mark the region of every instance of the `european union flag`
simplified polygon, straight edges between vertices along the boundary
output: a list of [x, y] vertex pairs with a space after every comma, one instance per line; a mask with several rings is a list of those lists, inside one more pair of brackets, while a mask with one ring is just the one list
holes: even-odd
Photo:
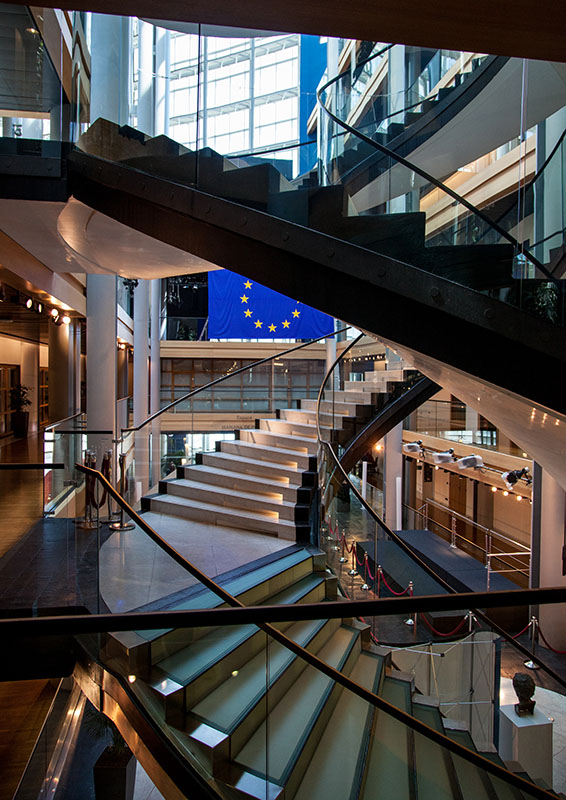
[[208, 338], [248, 338], [252, 339], [295, 338], [304, 339], [317, 338], [333, 332], [334, 328], [333, 318], [302, 303], [291, 299], [254, 281], [225, 269], [209, 272], [208, 280], [209, 313]]

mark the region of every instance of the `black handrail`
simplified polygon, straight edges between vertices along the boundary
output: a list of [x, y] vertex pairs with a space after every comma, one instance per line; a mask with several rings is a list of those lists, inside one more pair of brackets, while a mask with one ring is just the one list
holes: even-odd
[[409, 161], [391, 149], [355, 129], [327, 108], [321, 98], [323, 93], [332, 85], [342, 78], [344, 73], [339, 73], [317, 90], [317, 102], [322, 109], [332, 120], [355, 136], [421, 177], [447, 194], [484, 222], [512, 245], [517, 251], [522, 253], [535, 267], [551, 281], [558, 285], [558, 279], [549, 272], [541, 261], [532, 254], [522, 248], [518, 240], [492, 220], [483, 212], [451, 188], [415, 164]]
[[123, 428], [122, 432], [136, 432], [149, 423], [178, 404], [222, 382], [227, 379], [256, 367], [257, 366], [282, 357], [318, 342], [349, 330], [350, 326], [345, 327], [328, 333], [315, 339], [310, 340], [278, 353], [258, 360], [239, 368], [216, 379], [203, 386], [197, 388], [177, 399], [148, 417], [136, 427]]
[[[322, 439], [320, 424], [320, 406], [326, 385], [334, 370], [344, 356], [365, 334], [360, 334], [337, 358], [322, 382], [318, 395], [316, 413], [317, 435], [320, 444], [330, 455], [334, 463], [356, 498], [388, 537], [393, 541], [422, 569], [439, 585], [452, 595], [458, 596], [459, 594], [454, 587], [441, 577], [423, 560], [412, 549], [406, 542], [387, 526], [384, 521], [362, 495], [350, 479], [339, 458], [329, 442]], [[538, 656], [520, 643], [474, 605], [472, 612], [488, 626], [520, 651], [526, 658], [536, 662], [550, 677], [566, 689], [566, 680], [561, 677]], [[333, 472], [331, 479], [335, 478]], [[473, 595], [479, 597], [479, 593]]]
[[[239, 600], [213, 581], [162, 539], [121, 497], [101, 473], [77, 463], [76, 469], [96, 478], [142, 529], [180, 564], [232, 608], [214, 610], [218, 614], [228, 611], [240, 612], [240, 618], [247, 612], [265, 633], [329, 678], [367, 702], [433, 742], [498, 778], [542, 800], [553, 798], [552, 794], [462, 745], [424, 723], [357, 683], [281, 632], [269, 622], [256, 622], [258, 609], [244, 606]], [[74, 633], [73, 626], [82, 617], [72, 616], [61, 619], [55, 618], [33, 618], [25, 620], [2, 620], [0, 624], [8, 634], [12, 623], [12, 636], [17, 635], [17, 624], [28, 624], [37, 623], [68, 625], [67, 633]], [[82, 618], [81, 625], [105, 624], [105, 630], [118, 630], [118, 615], [88, 615]], [[545, 593], [555, 603], [566, 598], [566, 588], [527, 590], [544, 599]], [[156, 617], [163, 619], [170, 614], [189, 614], [194, 621], [198, 612], [149, 612], [151, 620], [148, 629], [156, 628]], [[283, 613], [289, 620], [289, 614], [297, 613], [298, 606], [264, 607], [265, 611], [270, 610], [272, 614]], [[313, 604], [312, 615], [316, 616], [325, 609], [326, 603]], [[130, 631], [135, 614], [126, 614], [127, 624]], [[516, 596], [525, 590], [506, 593], [505, 603], [509, 602], [509, 595]], [[344, 603], [336, 603], [341, 617], [345, 608]], [[440, 597], [436, 602], [442, 602], [446, 598]], [[398, 597], [388, 601], [399, 602]], [[453, 598], [457, 603], [460, 598]], [[204, 613], [215, 613], [210, 610]], [[408, 603], [415, 599], [409, 598]]]
[[65, 469], [65, 464], [61, 462], [55, 462], [51, 463], [47, 462], [0, 462], [0, 470], [33, 470], [56, 469]]

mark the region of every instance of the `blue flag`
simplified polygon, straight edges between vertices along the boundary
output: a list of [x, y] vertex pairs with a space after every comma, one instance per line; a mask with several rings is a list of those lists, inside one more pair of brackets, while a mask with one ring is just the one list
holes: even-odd
[[254, 281], [225, 269], [209, 272], [208, 281], [209, 317], [208, 334], [209, 338], [230, 338], [273, 339], [298, 338], [302, 339], [317, 338], [334, 331], [333, 318], [302, 303], [291, 299]]

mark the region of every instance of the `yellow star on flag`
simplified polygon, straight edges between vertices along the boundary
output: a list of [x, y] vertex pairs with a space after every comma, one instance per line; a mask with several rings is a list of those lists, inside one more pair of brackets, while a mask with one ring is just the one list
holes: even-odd
[[250, 309], [246, 309], [244, 313], [246, 318], [252, 316], [252, 312], [253, 313]]
[[252, 288], [252, 283], [248, 280], [244, 283], [245, 288], [250, 289]]
[[296, 308], [292, 313], [294, 318], [295, 317], [298, 318], [300, 314], [300, 313]]
[[263, 323], [260, 321], [258, 320], [254, 323], [256, 328], [261, 328]]
[[242, 303], [247, 303], [249, 298], [245, 294], [240, 297]]
[[277, 327], [273, 324], [270, 324], [268, 327], [269, 331], [271, 332], [275, 332], [276, 328]]
[[284, 328], [289, 328], [290, 324], [291, 323], [287, 320], [284, 320], [282, 324]]

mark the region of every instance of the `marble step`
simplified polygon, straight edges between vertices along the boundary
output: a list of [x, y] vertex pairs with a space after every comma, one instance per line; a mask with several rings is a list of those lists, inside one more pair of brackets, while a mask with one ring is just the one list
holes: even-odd
[[[267, 479], [275, 486], [283, 485], [294, 487], [314, 485], [313, 479], [309, 485], [309, 473], [299, 469], [295, 464], [290, 466], [280, 462], [271, 462], [267, 460], [260, 460], [250, 448], [247, 452], [248, 456], [230, 452], [225, 450], [207, 453], [203, 453], [201, 457], [196, 459], [198, 464], [200, 460], [203, 465], [219, 468], [228, 471], [234, 470], [238, 473]], [[246, 451], [243, 443], [239, 450]], [[239, 445], [239, 441], [234, 443]]]
[[238, 432], [239, 437], [239, 441], [265, 445], [274, 449], [283, 449], [289, 451], [296, 451], [303, 454], [308, 454], [316, 456], [318, 449], [318, 443], [316, 439], [310, 438], [272, 431], [262, 428], [258, 429], [243, 429]]
[[[331, 400], [322, 400], [320, 406], [322, 412], [328, 414], [331, 418], [334, 416], [346, 416], [355, 417], [362, 413], [367, 412], [364, 406], [367, 402], [359, 403], [339, 400], [335, 397], [334, 402]], [[301, 400], [301, 410], [307, 410], [316, 413], [317, 405], [317, 401], [310, 399]]]
[[294, 541], [301, 537], [298, 527], [294, 521], [279, 518], [276, 512], [260, 512], [218, 505], [208, 502], [160, 493], [145, 499], [146, 503], [142, 506], [144, 510], [150, 510], [154, 512], [201, 522], [211, 525], [220, 525], [260, 533]]
[[[315, 421], [311, 422], [282, 419], [261, 419], [259, 422], [259, 430], [266, 430], [275, 433], [303, 438], [317, 439], [317, 429]], [[321, 433], [329, 435], [331, 431], [330, 427], [324, 426], [321, 429]]]
[[[313, 754], [322, 736], [342, 690], [329, 678], [311, 666], [307, 666], [281, 700], [270, 712], [266, 720], [261, 724], [236, 756], [235, 765], [280, 786], [285, 786], [286, 796], [293, 797]], [[319, 651], [318, 656], [327, 663], [349, 674], [360, 653], [360, 637], [357, 629], [342, 625]]]
[[[185, 479], [213, 484], [219, 487], [262, 495], [267, 499], [278, 502], [282, 500], [293, 503], [302, 502], [308, 502], [311, 494], [309, 489], [287, 483], [284, 479], [278, 481], [272, 480], [269, 475], [261, 476], [247, 474], [235, 469], [223, 469], [203, 463], [183, 467], [180, 472]], [[242, 462], [235, 461], [233, 466], [235, 467]]]
[[[168, 721], [180, 723], [185, 710], [197, 705], [220, 685], [233, 678], [234, 671], [238, 671], [260, 652], [265, 650], [265, 635], [256, 625], [248, 624], [209, 630], [205, 635], [157, 662], [152, 669], [150, 684], [156, 699], [160, 702]], [[326, 581], [322, 575], [310, 574], [268, 599], [271, 605], [292, 605], [303, 602], [322, 602], [326, 597]], [[283, 623], [276, 625], [281, 631], [290, 628], [293, 623]], [[264, 652], [264, 683], [265, 679], [265, 656]]]
[[[222, 586], [245, 605], [256, 605], [264, 602], [273, 595], [283, 591], [321, 567], [320, 559], [302, 548], [290, 548], [291, 552], [270, 560], [252, 570], [222, 582]], [[144, 631], [133, 631], [114, 633], [109, 639], [106, 652], [110, 658], [126, 659], [129, 673], [141, 675], [149, 669], [151, 665], [175, 652], [206, 633], [206, 628], [177, 630], [163, 629]], [[206, 608], [215, 608], [224, 605], [223, 601], [210, 590], [196, 586], [182, 597], [168, 603], [166, 607], [171, 610], [186, 610]]]
[[[384, 712], [376, 709], [361, 788], [359, 794], [359, 800], [373, 800], [377, 797], [392, 798], [399, 800], [414, 800], [413, 773], [412, 764], [409, 763], [409, 754], [412, 750], [412, 731], [403, 724]], [[388, 676], [384, 680], [380, 694], [386, 700], [407, 713], [411, 713], [411, 688], [409, 683]]]
[[290, 450], [271, 446], [248, 439], [221, 442], [221, 452], [244, 456], [245, 458], [254, 459], [270, 462], [277, 462], [295, 469], [298, 475], [301, 471], [316, 472], [316, 456], [294, 450]]
[[[364, 392], [363, 389], [358, 389], [354, 390], [337, 390], [333, 392], [325, 391], [324, 399], [331, 404], [334, 403], [346, 402], [351, 404], [364, 405], [371, 405], [372, 401], [371, 395], [367, 392]], [[351, 382], [354, 383], [358, 383], [361, 385], [362, 382]]]
[[[279, 412], [281, 420], [297, 423], [304, 425], [312, 425], [316, 427], [316, 410], [312, 410], [302, 409], [283, 409]], [[344, 426], [344, 414], [337, 414], [333, 415], [329, 413], [324, 413], [320, 412], [320, 421], [324, 428], [331, 430], [341, 430]]]
[[[451, 800], [456, 796], [462, 796], [458, 783], [450, 752], [423, 736], [414, 735], [415, 757], [415, 770], [418, 793], [418, 797], [424, 800]], [[413, 707], [413, 716], [417, 719], [436, 729], [440, 732], [444, 732], [439, 710], [431, 706], [414, 702]], [[490, 797], [484, 793], [474, 796], [479, 800]]]
[[[270, 708], [280, 701], [306, 667], [306, 662], [299, 658], [283, 645], [270, 639], [268, 652], [263, 648], [239, 670], [236, 676], [231, 674], [213, 691], [192, 707], [190, 715], [228, 735], [230, 743], [230, 752], [232, 756], [239, 752], [260, 724], [265, 721], [266, 709], [266, 695], [268, 691]], [[340, 625], [340, 620], [311, 620], [294, 623], [285, 630], [287, 636], [312, 652], [318, 652]]]
[[[344, 689], [338, 701], [328, 724], [302, 780], [294, 800], [326, 800], [333, 797], [348, 798], [357, 796], [359, 779], [362, 773], [371, 725], [374, 713], [373, 707], [353, 693]], [[362, 651], [358, 658], [350, 677], [357, 683], [378, 694], [383, 672], [383, 658]]]
[[198, 480], [198, 475], [196, 479], [172, 479], [159, 482], [159, 492], [170, 496], [199, 501], [225, 507], [253, 511], [258, 514], [263, 514], [269, 519], [283, 519], [292, 520], [296, 519], [296, 508], [299, 508], [298, 514], [305, 522], [308, 516], [308, 506], [297, 506], [295, 502], [284, 500], [280, 497], [269, 497], [257, 491], [245, 491], [243, 487], [238, 487], [227, 493], [225, 486]]

